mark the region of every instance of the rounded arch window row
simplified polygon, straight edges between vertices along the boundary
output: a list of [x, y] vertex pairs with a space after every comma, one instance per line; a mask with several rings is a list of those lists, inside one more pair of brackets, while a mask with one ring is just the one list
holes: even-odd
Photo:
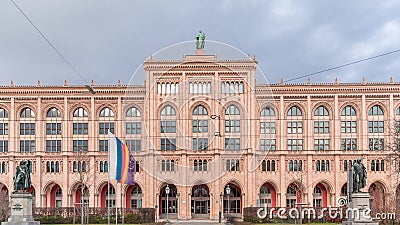
[[174, 94], [178, 94], [179, 92], [179, 83], [177, 82], [157, 82], [157, 94], [165, 95]]
[[315, 163], [315, 168], [317, 172], [329, 172], [330, 170], [330, 160], [316, 160]]
[[244, 92], [244, 82], [242, 81], [225, 81], [221, 82], [221, 93], [224, 94], [243, 94]]
[[60, 173], [61, 169], [60, 166], [61, 168], [61, 162], [59, 161], [46, 161], [46, 173]]
[[[260, 113], [260, 117], [276, 116], [276, 107], [267, 106], [263, 107]], [[290, 107], [287, 111], [286, 115], [289, 116], [300, 116], [304, 115], [302, 110], [299, 106], [295, 105]], [[326, 106], [321, 105], [314, 109], [314, 116], [330, 116], [330, 112]], [[375, 116], [384, 115], [384, 111], [380, 105], [373, 105], [368, 111], [368, 115], [371, 116]], [[356, 111], [354, 107], [350, 105], [346, 105], [341, 111], [341, 116], [355, 116], [357, 115]], [[396, 110], [396, 115], [400, 115], [400, 108], [399, 106]]]
[[210, 94], [211, 92], [211, 82], [209, 81], [202, 81], [204, 82], [198, 81], [200, 82], [189, 82], [189, 93], [192, 94]]
[[[356, 111], [354, 107], [350, 105], [346, 105], [341, 111], [341, 116], [355, 116], [357, 115]], [[20, 114], [19, 114], [21, 118], [35, 118], [35, 113], [30, 107], [26, 107], [21, 110]], [[374, 105], [368, 110], [368, 114], [373, 116], [378, 115], [384, 115], [384, 111], [380, 105]], [[328, 116], [330, 115], [329, 111], [326, 107], [321, 105], [317, 107], [314, 111], [314, 116]], [[291, 106], [287, 112], [287, 116], [302, 116], [303, 112], [299, 106]], [[276, 108], [267, 106], [262, 108], [260, 115], [263, 116], [276, 116]], [[51, 118], [58, 117], [62, 117], [61, 111], [55, 107], [51, 107], [46, 113], [46, 117]], [[88, 117], [88, 112], [85, 108], [81, 107], [77, 107], [73, 112], [73, 117]], [[141, 113], [139, 109], [135, 107], [131, 107], [126, 110], [126, 117], [140, 117]], [[100, 110], [99, 117], [114, 117], [115, 115], [113, 110], [109, 107], [105, 107]], [[4, 108], [0, 108], [0, 118], [8, 118], [8, 111]], [[395, 114], [400, 117], [400, 107], [397, 107]]]

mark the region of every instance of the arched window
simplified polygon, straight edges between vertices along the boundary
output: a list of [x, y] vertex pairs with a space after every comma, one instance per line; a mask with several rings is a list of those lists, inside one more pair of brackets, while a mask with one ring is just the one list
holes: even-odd
[[199, 105], [195, 107], [193, 111], [192, 115], [208, 115], [207, 109], [203, 106], [201, 105]]
[[261, 114], [259, 115], [264, 116], [274, 116], [276, 115], [275, 110], [271, 107], [265, 107], [261, 110]]
[[46, 141], [46, 152], [61, 152], [61, 147], [62, 143], [61, 137], [55, 135], [61, 135], [62, 133], [61, 113], [57, 108], [53, 107], [47, 111], [46, 116], [46, 136], [47, 134]]
[[347, 196], [347, 183], [345, 184], [341, 187], [341, 190], [340, 195], [343, 196]]
[[272, 160], [271, 167], [271, 171], [275, 171], [276, 170], [275, 167], [275, 160]]
[[140, 111], [135, 107], [130, 107], [126, 112], [126, 117], [140, 117], [141, 115]]
[[50, 118], [59, 117], [61, 117], [61, 113], [57, 108], [53, 107], [51, 108], [47, 111], [47, 112], [46, 116]]
[[169, 105], [167, 105], [163, 107], [161, 112], [161, 116], [175, 116], [176, 114], [176, 113], [175, 109], [171, 106]]
[[198, 105], [193, 109], [192, 114], [193, 115], [192, 122], [192, 136], [193, 134], [192, 142], [193, 150], [197, 151], [198, 150], [208, 150], [208, 139], [204, 133], [208, 133], [208, 120], [209, 118], [207, 109], [202, 105]]
[[207, 165], [207, 163], [208, 165], [207, 160], [203, 160], [203, 171], [207, 171], [208, 170]]
[[106, 206], [109, 207], [115, 207], [116, 203], [116, 196], [115, 189], [111, 184], [107, 190], [107, 186], [106, 188], [106, 192], [105, 194], [106, 200]]
[[271, 171], [271, 164], [270, 160], [267, 160], [267, 171]]
[[2, 162], [1, 165], [1, 173], [7, 173], [7, 166], [6, 162]]
[[287, 188], [286, 197], [286, 206], [289, 207], [293, 208], [296, 207], [297, 196], [297, 192], [295, 186], [294, 188], [295, 184], [294, 186], [293, 184], [291, 185]]
[[142, 190], [140, 186], [136, 185], [132, 190], [130, 194], [130, 207], [133, 208], [142, 208]]
[[375, 167], [375, 171], [380, 171], [380, 167], [379, 160], [376, 160]]
[[316, 186], [314, 189], [313, 196], [314, 194], [313, 199], [313, 207], [320, 208], [318, 207], [322, 207], [322, 191], [320, 187]]
[[302, 116], [302, 112], [300, 108], [297, 106], [292, 106], [288, 111], [287, 115], [290, 116]]
[[50, 172], [54, 173], [55, 171], [55, 166], [54, 161], [51, 161], [51, 171]]
[[0, 118], [8, 118], [8, 113], [4, 108], [0, 108]]
[[354, 108], [352, 106], [348, 105], [344, 107], [341, 112], [341, 116], [356, 116], [356, 112]]
[[385, 165], [384, 160], [381, 160], [381, 171], [385, 171]]
[[371, 171], [375, 171], [375, 160], [372, 160], [371, 163]]
[[324, 134], [329, 134], [330, 132], [330, 123], [329, 112], [325, 106], [320, 106], [315, 109], [314, 114], [314, 150], [320, 151], [323, 150], [330, 150], [330, 139]]
[[400, 115], [400, 107], [398, 107], [396, 111], [396, 115]]
[[114, 113], [110, 108], [106, 107], [104, 108], [100, 111], [100, 115], [98, 116], [103, 117], [114, 117]]
[[329, 112], [325, 106], [319, 106], [314, 112], [314, 116], [329, 116]]
[[51, 171], [50, 166], [50, 161], [47, 161], [46, 164], [46, 172], [49, 173]]
[[198, 171], [198, 161], [196, 160], [194, 160], [194, 171]]
[[355, 110], [352, 106], [348, 105], [342, 109], [341, 114], [341, 149], [344, 150], [357, 150], [357, 123], [356, 112]]
[[321, 171], [325, 171], [325, 160], [321, 160]]
[[225, 115], [240, 115], [240, 110], [234, 105], [230, 105], [227, 109], [226, 107]]
[[267, 171], [266, 166], [266, 160], [262, 160], [261, 167], [262, 167], [262, 171]]
[[27, 107], [28, 108], [24, 108], [21, 112], [20, 117], [23, 118], [35, 118], [35, 114], [33, 110]]
[[330, 169], [330, 165], [329, 160], [326, 160], [326, 171], [328, 171], [329, 173]]
[[343, 170], [346, 171], [348, 170], [347, 164], [347, 160], [344, 160], [343, 163]]
[[135, 107], [130, 107], [126, 112], [125, 132], [127, 136], [125, 142], [131, 152], [140, 152], [141, 150], [141, 114], [139, 109]]
[[320, 165], [320, 161], [318, 159], [316, 162], [316, 171], [321, 171]]
[[289, 171], [294, 171], [293, 168], [293, 162], [291, 159], [289, 162]]
[[58, 207], [62, 207], [62, 190], [60, 187], [56, 190], [55, 195], [55, 206]]
[[369, 111], [368, 115], [382, 115], [384, 114], [382, 108], [378, 105], [374, 105]]
[[87, 112], [84, 108], [80, 107], [79, 107], [76, 109], [75, 110], [73, 114], [73, 117], [88, 117], [88, 113]]

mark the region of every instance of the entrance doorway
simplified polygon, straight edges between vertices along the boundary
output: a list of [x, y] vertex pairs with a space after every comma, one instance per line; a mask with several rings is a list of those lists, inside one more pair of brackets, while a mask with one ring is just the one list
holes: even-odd
[[193, 218], [209, 218], [210, 210], [210, 199], [209, 190], [207, 186], [205, 185], [197, 185], [192, 188], [191, 212]]
[[[168, 214], [169, 218], [169, 219], [177, 217], [178, 209], [177, 189], [175, 185], [171, 184], [168, 184], [169, 189], [170, 189], [168, 197], [168, 204], [167, 203], [166, 185], [165, 184], [161, 190], [160, 199], [160, 218], [166, 218], [167, 212], [168, 209]], [[167, 208], [167, 204], [168, 206], [168, 208]]]

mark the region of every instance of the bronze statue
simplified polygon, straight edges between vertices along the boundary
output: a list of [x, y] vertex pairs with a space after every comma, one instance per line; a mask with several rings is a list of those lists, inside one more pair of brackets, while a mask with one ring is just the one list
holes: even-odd
[[19, 166], [16, 167], [16, 171], [14, 177], [14, 192], [22, 191], [25, 192], [31, 185], [30, 168], [29, 170], [30, 164], [29, 166], [30, 162], [26, 161], [21, 161]]
[[353, 188], [352, 192], [355, 193], [362, 192], [359, 190], [363, 188], [366, 186], [366, 182], [367, 174], [365, 166], [362, 163], [362, 159], [360, 158], [359, 157], [355, 163], [354, 163], [352, 167], [353, 181]]
[[205, 34], [200, 30], [198, 35], [196, 37], [196, 48], [199, 49], [204, 49], [205, 41]]

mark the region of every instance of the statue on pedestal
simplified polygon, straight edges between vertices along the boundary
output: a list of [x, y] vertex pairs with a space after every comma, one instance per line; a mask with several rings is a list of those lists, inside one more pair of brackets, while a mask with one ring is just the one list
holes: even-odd
[[29, 168], [30, 166], [28, 161], [21, 161], [19, 166], [16, 167], [16, 171], [14, 177], [14, 192], [22, 191], [25, 192], [31, 185], [31, 181], [30, 170]]
[[198, 35], [196, 37], [196, 48], [199, 49], [204, 49], [205, 41], [205, 34], [200, 30]]
[[357, 193], [362, 192], [359, 190], [363, 188], [366, 186], [366, 182], [367, 174], [365, 166], [362, 163], [362, 159], [360, 158], [359, 157], [355, 163], [354, 163], [352, 167], [353, 181], [353, 188], [352, 193]]

